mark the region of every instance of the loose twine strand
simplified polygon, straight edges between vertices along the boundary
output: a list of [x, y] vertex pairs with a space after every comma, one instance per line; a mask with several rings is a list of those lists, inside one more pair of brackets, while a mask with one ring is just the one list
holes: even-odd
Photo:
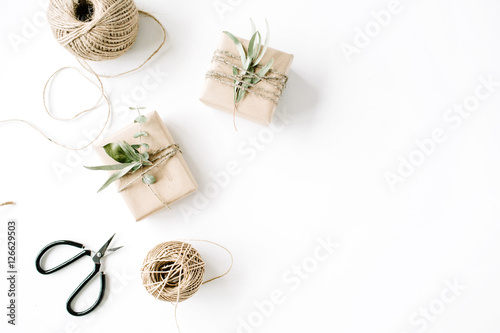
[[179, 240], [159, 244], [149, 251], [143, 263], [141, 270], [141, 275], [144, 286], [149, 294], [160, 300], [170, 302], [175, 306], [174, 313], [176, 325], [180, 333], [180, 329], [177, 318], [177, 309], [178, 303], [190, 298], [200, 289], [202, 285], [220, 278], [228, 274], [233, 265], [233, 257], [231, 252], [223, 246], [214, 242], [203, 240], [187, 240], [190, 241], [197, 241], [209, 243], [217, 246], [225, 250], [230, 256], [231, 260], [231, 264], [227, 271], [222, 274], [203, 282], [206, 264], [202, 259], [200, 253], [189, 243]]
[[[288, 80], [288, 76], [272, 68], [269, 71], [263, 78], [254, 73], [248, 71], [232, 63], [227, 59], [239, 59], [241, 58], [229, 52], [217, 49], [214, 53], [212, 60], [212, 62], [220, 63], [227, 66], [236, 68], [240, 74], [236, 75], [231, 74], [227, 74], [221, 71], [211, 70], [206, 73], [206, 78], [211, 79], [223, 84], [239, 88], [270, 101], [277, 105]], [[263, 88], [257, 84], [252, 84], [243, 80], [247, 78], [256, 78], [267, 83], [273, 87], [275, 91]], [[260, 64], [258, 67], [262, 67]]]
[[15, 202], [11, 201], [9, 201], [7, 202], [2, 203], [1, 202], [0, 207], [2, 206], [11, 205], [15, 205]]
[[[83, 150], [95, 143], [105, 130], [111, 118], [111, 104], [105, 92], [101, 78], [114, 78], [131, 73], [140, 69], [153, 58], [166, 43], [167, 33], [162, 23], [154, 16], [146, 12], [138, 10], [132, 0], [117, 1], [113, 0], [90, 0], [86, 4], [91, 4], [93, 9], [93, 20], [83, 22], [76, 17], [75, 4], [72, 0], [51, 0], [48, 11], [48, 18], [56, 39], [74, 55], [81, 66], [98, 81], [94, 82], [77, 67], [73, 66], [67, 66], [59, 69], [50, 76], [43, 89], [43, 101], [45, 112], [52, 118], [59, 121], [69, 121], [77, 118], [95, 109], [104, 98], [107, 104], [107, 115], [106, 120], [96, 137], [82, 147], [77, 148], [68, 146], [53, 139], [31, 122], [23, 119], [16, 118], [0, 120], [0, 123], [13, 122], [20, 122], [29, 126], [51, 142], [65, 149], [76, 151]], [[58, 74], [67, 69], [74, 69], [100, 90], [100, 96], [96, 103], [91, 108], [81, 111], [70, 117], [64, 118], [55, 116], [47, 105], [47, 96], [48, 87]], [[138, 29], [138, 17], [139, 13], [152, 19], [161, 27], [163, 34], [162, 42], [147, 59], [135, 68], [113, 75], [97, 74], [86, 60], [99, 61], [113, 59], [121, 55], [131, 47], [137, 35]]]

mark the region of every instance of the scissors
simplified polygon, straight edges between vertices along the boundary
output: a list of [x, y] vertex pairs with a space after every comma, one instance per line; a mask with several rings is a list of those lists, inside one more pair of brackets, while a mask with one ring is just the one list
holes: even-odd
[[[71, 264], [84, 256], [91, 256], [95, 265], [93, 270], [80, 284], [73, 292], [68, 299], [66, 303], [66, 308], [69, 313], [74, 316], [83, 316], [92, 312], [101, 302], [105, 293], [106, 281], [104, 272], [101, 272], [101, 284], [98, 298], [93, 305], [86, 310], [79, 312], [73, 310], [71, 304], [74, 299], [83, 288], [99, 273], [101, 266], [101, 259], [108, 254], [116, 251], [122, 247], [110, 248], [109, 250], [108, 247], [115, 235], [113, 235], [92, 257], [93, 251], [85, 249], [85, 246], [79, 243], [67, 240], [61, 240], [53, 242], [47, 245], [41, 250], [36, 259], [36, 268], [39, 273], [46, 275], [51, 274]], [[66, 261], [53, 268], [45, 270], [41, 267], [41, 260], [45, 253], [52, 248], [61, 245], [67, 245], [83, 249], [83, 251]]]

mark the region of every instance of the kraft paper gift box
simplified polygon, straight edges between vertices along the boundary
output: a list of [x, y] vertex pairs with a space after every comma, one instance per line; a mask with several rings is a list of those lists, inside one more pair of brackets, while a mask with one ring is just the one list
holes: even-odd
[[[224, 61], [242, 68], [241, 59], [237, 49], [233, 41], [223, 32], [218, 49], [214, 54], [209, 72], [207, 73], [200, 101], [210, 107], [233, 114], [234, 110], [234, 85], [232, 66], [222, 61]], [[272, 121], [281, 92], [271, 81], [260, 80], [255, 87], [251, 87], [242, 100], [237, 104], [236, 115], [264, 125], [269, 125]], [[265, 66], [273, 57], [274, 61], [272, 66], [272, 70], [266, 74], [266, 77], [277, 76], [284, 79], [284, 84], [281, 86], [284, 88], [293, 59], [293, 55], [268, 47], [263, 57], [259, 63], [259, 66]], [[244, 47], [246, 53], [248, 54], [248, 40], [238, 38]], [[261, 67], [258, 67], [256, 70], [257, 73]], [[259, 96], [263, 95], [267, 97]]]
[[[165, 207], [164, 202], [169, 205], [178, 200], [197, 190], [198, 186], [186, 162], [183, 157], [182, 152], [179, 151], [157, 167], [148, 172], [156, 178], [156, 183], [150, 185], [152, 190], [159, 196], [157, 197], [140, 178], [132, 183], [131, 185], [120, 192], [130, 210], [137, 221], [141, 220]], [[141, 140], [133, 136], [140, 130], [147, 132], [149, 136], [143, 136], [141, 141], [150, 145], [149, 151], [154, 151], [177, 143], [173, 138], [160, 117], [157, 112], [153, 112], [146, 115], [148, 121], [140, 125], [135, 123], [126, 127], [97, 144], [95, 148], [100, 158], [105, 165], [118, 163], [107, 155], [102, 147], [107, 144], [112, 142], [125, 141], [130, 144], [138, 144]], [[114, 182], [119, 189], [123, 187], [138, 176], [142, 172], [139, 170], [132, 174], [128, 174]]]

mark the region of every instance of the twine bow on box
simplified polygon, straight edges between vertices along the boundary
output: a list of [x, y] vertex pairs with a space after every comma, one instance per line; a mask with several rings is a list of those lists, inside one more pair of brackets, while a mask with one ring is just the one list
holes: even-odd
[[[179, 145], [175, 143], [157, 150], [153, 152], [149, 153], [151, 157], [160, 154], [160, 156], [154, 158], [149, 161], [153, 164], [131, 180], [123, 186], [120, 187], [118, 191], [119, 193], [129, 188], [132, 184], [141, 179], [151, 171], [155, 168], [157, 168], [162, 164], [168, 161], [172, 157], [179, 152], [181, 152]], [[145, 183], [149, 189], [155, 196], [165, 207], [170, 208], [168, 205], [150, 186], [153, 184]]]
[[[131, 187], [134, 183], [140, 179], [149, 189], [154, 195], [165, 207], [170, 208], [166, 202], [158, 195], [151, 186], [156, 183], [156, 178], [149, 173], [154, 169], [165, 163], [178, 153], [182, 153], [178, 144], [174, 143], [164, 147], [151, 151], [148, 143], [142, 142], [142, 138], [149, 136], [149, 133], [143, 130], [142, 125], [148, 121], [148, 118], [139, 112], [144, 107], [130, 107], [130, 109], [138, 111], [138, 116], [134, 121], [139, 127], [139, 131], [134, 134], [134, 138], [139, 138], [139, 143], [131, 145], [124, 141], [113, 142], [102, 146], [107, 155], [119, 164], [88, 167], [85, 168], [92, 170], [102, 170], [115, 171], [100, 188], [98, 193], [115, 181], [127, 175], [138, 174], [123, 185], [119, 187], [118, 192], [122, 192]], [[142, 151], [143, 147], [147, 151]]]

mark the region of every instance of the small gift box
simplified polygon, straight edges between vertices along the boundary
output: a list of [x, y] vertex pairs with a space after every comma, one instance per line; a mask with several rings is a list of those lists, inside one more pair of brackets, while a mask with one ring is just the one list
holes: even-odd
[[[153, 112], [143, 117], [138, 117], [144, 119], [145, 123], [135, 123], [126, 127], [97, 144], [96, 150], [101, 160], [106, 164], [117, 164], [102, 147], [111, 143], [126, 142], [131, 146], [142, 145], [136, 150], [142, 153], [147, 152], [149, 165], [138, 168], [132, 173], [128, 173], [115, 181], [119, 191], [136, 220], [139, 221], [195, 191], [198, 187], [196, 182], [180, 150], [179, 146], [173, 138], [157, 112]], [[143, 177], [145, 175], [156, 181], [154, 183], [144, 182]], [[142, 136], [136, 135], [143, 132]]]
[[[200, 101], [210, 107], [231, 113], [264, 125], [270, 124], [287, 81], [287, 77], [294, 56], [268, 47], [254, 72], [250, 73], [243, 68], [240, 51], [233, 40], [227, 34], [223, 33], [218, 47], [213, 56], [210, 70], [206, 73], [206, 78]], [[242, 87], [246, 90], [246, 94], [239, 102], [235, 103], [235, 87]], [[272, 58], [272, 66], [262, 79], [257, 77], [260, 70], [266, 66]], [[238, 37], [248, 57], [249, 41]], [[253, 77], [258, 79], [258, 83], [248, 85], [244, 79]]]

